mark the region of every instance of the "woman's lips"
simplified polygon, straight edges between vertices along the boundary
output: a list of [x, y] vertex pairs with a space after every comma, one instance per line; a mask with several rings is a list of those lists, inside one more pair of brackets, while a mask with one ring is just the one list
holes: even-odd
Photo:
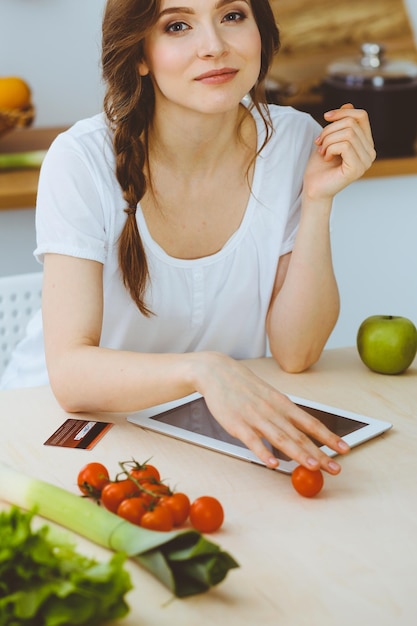
[[219, 70], [213, 70], [200, 75], [195, 78], [196, 81], [201, 82], [205, 84], [221, 84], [229, 81], [233, 79], [237, 74], [238, 70], [231, 68], [223, 68]]

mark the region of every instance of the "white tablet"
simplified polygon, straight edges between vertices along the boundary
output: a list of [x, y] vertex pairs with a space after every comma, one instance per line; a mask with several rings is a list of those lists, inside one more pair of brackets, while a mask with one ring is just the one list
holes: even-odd
[[[127, 420], [138, 426], [219, 452], [262, 465], [262, 461], [239, 440], [229, 435], [210, 413], [203, 397], [198, 392], [180, 399], [153, 407], [128, 415]], [[339, 435], [352, 447], [356, 446], [383, 433], [392, 427], [391, 423], [290, 395], [287, 395], [292, 401], [324, 423], [328, 428]], [[276, 470], [291, 474], [297, 463], [278, 450], [267, 444], [280, 463]], [[320, 446], [330, 457], [338, 454], [326, 446]]]

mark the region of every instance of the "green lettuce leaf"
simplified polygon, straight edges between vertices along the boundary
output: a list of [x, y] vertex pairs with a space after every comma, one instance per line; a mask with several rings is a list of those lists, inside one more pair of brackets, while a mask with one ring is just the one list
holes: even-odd
[[130, 576], [123, 568], [126, 557], [123, 553], [115, 553], [108, 563], [101, 563], [78, 553], [65, 536], [59, 535], [46, 525], [36, 530], [31, 529], [34, 511], [25, 512], [14, 506], [9, 510], [0, 513], [0, 626], [99, 626], [107, 621], [125, 616], [130, 610], [123, 596], [132, 588]]

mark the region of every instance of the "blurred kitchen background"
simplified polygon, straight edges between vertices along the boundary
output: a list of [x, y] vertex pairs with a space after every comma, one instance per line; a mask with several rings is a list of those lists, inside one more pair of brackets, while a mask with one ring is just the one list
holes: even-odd
[[[353, 345], [360, 322], [369, 314], [401, 314], [417, 322], [417, 165], [406, 165], [404, 171], [395, 166], [390, 172], [388, 159], [384, 174], [359, 180], [336, 197], [332, 221], [332, 241], [335, 269], [341, 292], [342, 309], [339, 321], [328, 343], [328, 347]], [[0, 0], [0, 76], [21, 76], [31, 86], [36, 112], [33, 128], [65, 127], [100, 110], [103, 91], [100, 72], [100, 26], [105, 0]], [[321, 86], [329, 65], [340, 58], [356, 58], [362, 42], [373, 41], [385, 45], [387, 57], [417, 64], [417, 0], [378, 0], [372, 3], [354, 0], [271, 0], [282, 35], [282, 48], [270, 75], [271, 97], [283, 104], [289, 104], [310, 112], [319, 119], [323, 108]], [[35, 245], [34, 206], [0, 210], [0, 276], [40, 270], [32, 254]], [[391, 119], [390, 123], [394, 128], [400, 119]], [[408, 158], [413, 164], [417, 159], [415, 155]]]

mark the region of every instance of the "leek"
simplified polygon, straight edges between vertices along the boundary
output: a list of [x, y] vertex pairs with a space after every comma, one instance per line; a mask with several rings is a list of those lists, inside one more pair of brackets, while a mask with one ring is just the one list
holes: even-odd
[[28, 151], [12, 153], [0, 153], [0, 170], [15, 169], [21, 169], [32, 168], [39, 169], [47, 152], [46, 150], [35, 150], [31, 151]]
[[5, 465], [0, 462], [0, 498], [28, 510], [35, 509], [39, 515], [63, 526], [102, 546], [118, 552], [122, 552], [139, 563], [157, 578], [178, 597], [184, 597], [206, 591], [223, 580], [230, 569], [238, 567], [237, 562], [226, 552], [222, 551], [218, 545], [208, 540], [199, 532], [189, 529], [175, 530], [168, 532], [152, 531], [136, 526], [92, 502], [56, 486], [28, 476]]

